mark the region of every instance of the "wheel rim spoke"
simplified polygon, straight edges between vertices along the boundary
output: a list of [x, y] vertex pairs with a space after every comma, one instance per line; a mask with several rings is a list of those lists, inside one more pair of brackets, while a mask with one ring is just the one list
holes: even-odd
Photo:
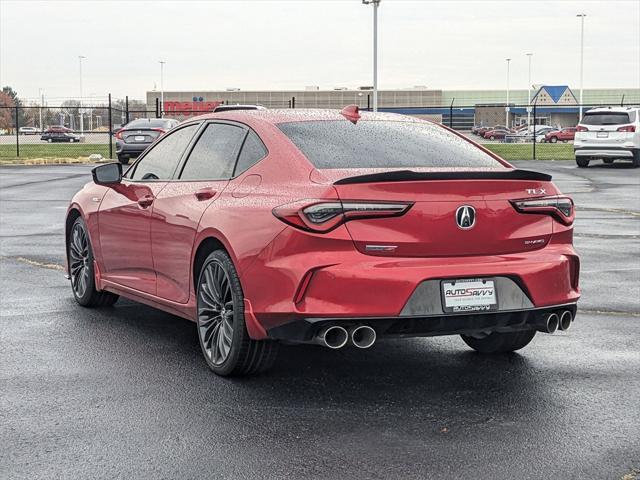
[[74, 293], [81, 298], [85, 293], [89, 284], [90, 276], [90, 249], [87, 234], [82, 225], [76, 224], [73, 228], [69, 245], [69, 253], [71, 282]]
[[234, 324], [233, 294], [231, 289], [229, 276], [222, 264], [215, 260], [205, 266], [200, 280], [198, 294], [198, 331], [206, 356], [216, 365], [222, 364], [228, 357], [232, 347]]

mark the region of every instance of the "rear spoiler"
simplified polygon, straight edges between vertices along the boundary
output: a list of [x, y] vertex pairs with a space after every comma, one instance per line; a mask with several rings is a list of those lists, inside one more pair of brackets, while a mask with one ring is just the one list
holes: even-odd
[[532, 171], [517, 169], [506, 169], [508, 170], [482, 171], [450, 171], [416, 172], [409, 170], [392, 171], [349, 177], [343, 178], [334, 182], [334, 185], [341, 185], [365, 183], [387, 182], [416, 181], [455, 180], [520, 180], [543, 181], [551, 181], [552, 176], [547, 174]]

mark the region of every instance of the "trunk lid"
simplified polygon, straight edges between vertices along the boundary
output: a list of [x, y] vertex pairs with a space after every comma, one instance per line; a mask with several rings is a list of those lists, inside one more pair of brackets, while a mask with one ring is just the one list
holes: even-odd
[[[547, 215], [521, 214], [514, 209], [510, 200], [559, 194], [547, 175], [536, 174], [513, 174], [520, 170], [502, 170], [498, 171], [406, 173], [387, 171], [386, 176], [395, 180], [384, 181], [385, 173], [336, 180], [334, 186], [341, 200], [414, 202], [413, 206], [401, 217], [350, 220], [346, 226], [358, 250], [364, 254], [398, 257], [423, 257], [495, 255], [528, 251], [544, 247], [553, 233], [553, 219]], [[475, 210], [475, 221], [471, 228], [460, 228], [456, 215], [473, 215]], [[472, 209], [457, 212], [466, 206]]]

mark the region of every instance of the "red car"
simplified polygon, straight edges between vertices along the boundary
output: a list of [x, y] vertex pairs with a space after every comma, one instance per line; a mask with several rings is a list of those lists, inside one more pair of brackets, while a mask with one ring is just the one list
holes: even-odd
[[486, 131], [483, 135], [484, 138], [489, 140], [504, 139], [506, 135], [511, 133], [509, 130], [505, 129], [493, 129]]
[[519, 170], [449, 128], [403, 115], [361, 113], [354, 105], [341, 111], [307, 110], [232, 111], [193, 118], [168, 132], [123, 174], [119, 162], [95, 167], [92, 180], [72, 198], [66, 218], [67, 265], [76, 302], [88, 307], [113, 305], [120, 295], [195, 321], [205, 359], [213, 371], [223, 376], [263, 371], [273, 363], [279, 342], [317, 344], [336, 349], [349, 345], [367, 349], [379, 338], [459, 334], [470, 347], [484, 353], [510, 352], [526, 346], [537, 333], [569, 328], [577, 309], [579, 259], [572, 245], [574, 210], [572, 199], [562, 195], [547, 174]]
[[559, 130], [554, 130], [549, 132], [545, 134], [545, 142], [553, 143], [557, 143], [559, 141], [565, 142], [574, 140], [576, 131], [576, 127], [570, 127]]

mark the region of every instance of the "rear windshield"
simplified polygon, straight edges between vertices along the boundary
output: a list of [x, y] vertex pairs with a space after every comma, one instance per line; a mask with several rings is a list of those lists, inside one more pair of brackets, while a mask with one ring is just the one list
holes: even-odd
[[315, 121], [284, 123], [277, 125], [318, 169], [363, 168], [462, 167], [483, 167], [496, 168], [502, 166], [498, 161], [475, 146], [439, 126], [423, 123], [388, 121], [361, 121], [355, 124], [345, 120], [335, 121]]
[[160, 128], [165, 127], [169, 125], [170, 121], [165, 119], [137, 119], [132, 121], [125, 126], [128, 128]]
[[609, 112], [595, 112], [591, 113], [585, 113], [581, 123], [587, 125], [610, 125], [627, 124], [631, 121], [629, 116], [627, 113]]

